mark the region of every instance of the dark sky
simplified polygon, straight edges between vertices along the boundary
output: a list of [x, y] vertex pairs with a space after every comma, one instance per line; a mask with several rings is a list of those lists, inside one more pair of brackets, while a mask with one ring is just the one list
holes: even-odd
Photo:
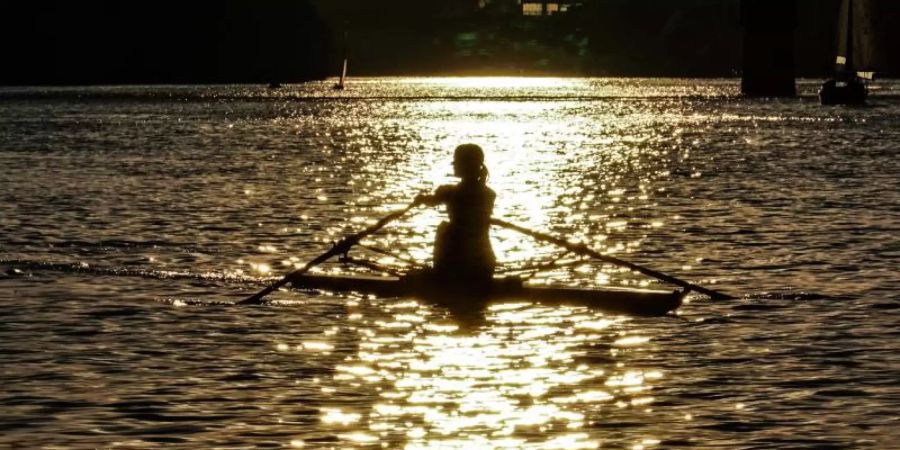
[[5, 84], [165, 83], [210, 82], [262, 82], [312, 79], [324, 76], [330, 45], [330, 31], [309, 2], [292, 0], [218, 0], [152, 0], [71, 0], [67, 1], [34, 0], [0, 3], [0, 35], [8, 51], [4, 59], [11, 62], [0, 75]]
[[[6, 52], [1, 84], [188, 83], [225, 82], [294, 82], [336, 75], [343, 55], [349, 54], [352, 75], [432, 74], [526, 74], [684, 76], [735, 76], [741, 68], [740, 0], [583, 0], [564, 14], [547, 17], [524, 17], [517, 0], [156, 0], [152, 1], [74, 0], [65, 1], [37, 0], [0, 3], [0, 33]], [[797, 75], [826, 76], [833, 61], [838, 0], [799, 0], [796, 35]], [[882, 23], [895, 16], [893, 11], [881, 16]]]

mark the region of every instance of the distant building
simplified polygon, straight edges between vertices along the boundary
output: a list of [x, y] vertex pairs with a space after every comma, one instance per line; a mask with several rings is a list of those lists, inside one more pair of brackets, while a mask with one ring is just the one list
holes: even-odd
[[521, 12], [523, 16], [549, 16], [557, 14], [564, 14], [574, 7], [581, 6], [582, 1], [570, 0], [558, 0], [554, 1], [546, 0], [519, 0], [521, 7]]
[[512, 16], [521, 16], [532, 17], [549, 16], [567, 13], [575, 7], [581, 6], [585, 0], [477, 0], [477, 4], [480, 9], [485, 9], [490, 10], [501, 15]]

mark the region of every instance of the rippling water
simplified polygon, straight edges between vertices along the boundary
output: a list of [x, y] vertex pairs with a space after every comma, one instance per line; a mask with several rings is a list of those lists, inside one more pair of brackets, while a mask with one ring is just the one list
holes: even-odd
[[[359, 79], [345, 92], [332, 92], [329, 83], [289, 86], [276, 91], [245, 87], [7, 88], [0, 90], [0, 338], [0, 448], [674, 448], [890, 448], [900, 437], [900, 356], [898, 352], [900, 189], [900, 83], [876, 84], [870, 108], [825, 108], [812, 98], [816, 83], [802, 82], [800, 100], [749, 100], [738, 98], [736, 80], [530, 79]], [[581, 308], [550, 308], [524, 302], [493, 307], [472, 319], [418, 301], [280, 291], [263, 307], [228, 306], [327, 248], [328, 243], [409, 202], [419, 192], [449, 181], [451, 149], [466, 141], [485, 147], [499, 217], [586, 243], [626, 259], [740, 296], [735, 302], [693, 298], [675, 317], [627, 318]], [[440, 212], [420, 210], [369, 241], [426, 262]], [[651, 280], [600, 263], [539, 275], [535, 282], [595, 285], [659, 286]], [[554, 258], [559, 251], [497, 229], [493, 243], [504, 266]]]

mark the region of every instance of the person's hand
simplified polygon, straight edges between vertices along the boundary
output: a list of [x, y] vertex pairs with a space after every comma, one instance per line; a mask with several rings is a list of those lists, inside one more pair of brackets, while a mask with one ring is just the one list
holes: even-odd
[[416, 196], [414, 200], [414, 204], [417, 205], [428, 204], [431, 198], [431, 197], [428, 193], [422, 192]]

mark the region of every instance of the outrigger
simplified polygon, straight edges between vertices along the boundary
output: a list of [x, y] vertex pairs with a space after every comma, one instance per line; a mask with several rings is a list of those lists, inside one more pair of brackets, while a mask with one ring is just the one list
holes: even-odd
[[[355, 292], [385, 297], [413, 297], [456, 308], [462, 307], [481, 308], [490, 303], [508, 301], [532, 301], [547, 305], [586, 306], [606, 311], [636, 315], [664, 315], [677, 309], [691, 290], [718, 299], [729, 299], [734, 297], [595, 251], [582, 244], [577, 244], [543, 233], [538, 232], [498, 219], [491, 219], [491, 224], [523, 233], [537, 240], [558, 245], [573, 254], [625, 267], [680, 287], [680, 290], [657, 290], [611, 287], [587, 289], [582, 288], [530, 285], [521, 278], [513, 276], [495, 277], [489, 285], [474, 287], [437, 277], [427, 270], [414, 270], [404, 273], [366, 261], [353, 259], [347, 253], [364, 238], [375, 233], [416, 206], [415, 202], [404, 209], [391, 213], [366, 229], [337, 241], [328, 251], [259, 292], [238, 303], [244, 305], [260, 304], [266, 295], [288, 284], [297, 289], [316, 289], [341, 292]], [[391, 276], [325, 275], [308, 273], [310, 269], [336, 256], [342, 262], [355, 264], [385, 272]], [[552, 262], [544, 268], [555, 266]]]

